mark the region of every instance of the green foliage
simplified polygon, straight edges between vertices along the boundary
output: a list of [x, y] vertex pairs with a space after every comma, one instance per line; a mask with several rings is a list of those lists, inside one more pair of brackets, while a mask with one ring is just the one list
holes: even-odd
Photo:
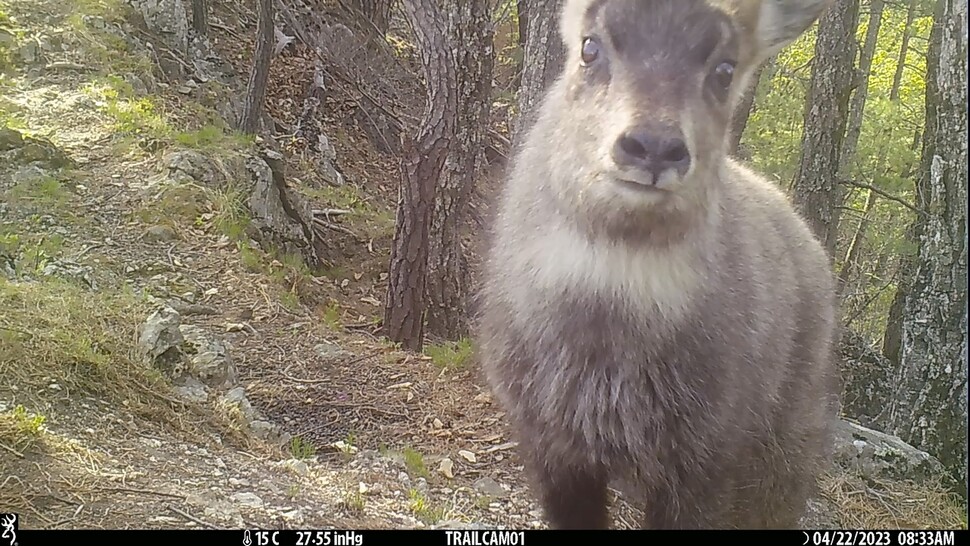
[[290, 452], [295, 459], [309, 459], [315, 456], [316, 452], [316, 449], [313, 444], [308, 442], [299, 436], [292, 436], [290, 443]]
[[409, 489], [410, 508], [415, 517], [427, 524], [433, 524], [443, 520], [447, 512], [447, 508], [441, 505], [437, 505], [426, 498], [422, 493], [415, 489]]
[[[917, 17], [913, 23], [897, 101], [890, 100], [894, 76], [897, 68], [907, 14], [905, 5], [886, 4], [869, 77], [867, 98], [857, 149], [844, 171], [851, 180], [871, 185], [890, 195], [912, 203], [921, 154], [920, 135], [924, 124], [925, 70], [925, 47], [932, 22], [930, 17]], [[810, 86], [815, 42], [814, 28], [778, 55], [775, 62], [766, 69], [756, 91], [756, 106], [749, 119], [743, 137], [743, 146], [749, 152], [751, 165], [787, 190], [794, 179], [801, 157], [801, 144], [807, 93]], [[913, 212], [897, 202], [880, 197], [870, 215], [870, 221], [852, 284], [843, 296], [843, 313], [853, 320], [852, 327], [877, 340], [881, 338], [886, 316], [896, 288], [896, 273], [902, 256], [912, 251], [905, 232], [914, 218]], [[847, 185], [835, 260], [836, 269], [841, 268], [846, 251], [863, 215], [867, 191]], [[861, 47], [867, 31], [868, 16], [862, 15], [856, 38]]]
[[130, 84], [116, 76], [109, 76], [102, 82], [93, 82], [86, 85], [83, 90], [96, 100], [101, 112], [114, 120], [113, 129], [119, 133], [129, 136], [145, 136], [164, 139], [171, 137], [173, 131], [153, 99], [149, 97], [136, 97]]
[[441, 367], [460, 368], [465, 365], [474, 353], [474, 348], [471, 340], [467, 338], [463, 338], [457, 342], [440, 344], [430, 344], [426, 346], [424, 351], [426, 355], [430, 357], [435, 364]]
[[403, 450], [403, 456], [406, 467], [411, 476], [422, 477], [426, 479], [430, 477], [425, 464], [423, 455], [409, 446]]

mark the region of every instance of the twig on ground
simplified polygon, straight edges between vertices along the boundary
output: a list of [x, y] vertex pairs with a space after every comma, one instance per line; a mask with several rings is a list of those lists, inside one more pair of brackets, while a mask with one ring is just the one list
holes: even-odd
[[170, 511], [198, 524], [214, 530], [226, 530], [226, 529], [204, 521], [197, 518], [171, 505], [166, 506]]
[[93, 491], [108, 492], [127, 492], [132, 493], [166, 497], [179, 499], [184, 501], [186, 497], [182, 495], [150, 490], [124, 487], [99, 487]]
[[15, 456], [22, 459], [26, 457], [21, 453], [13, 448], [6, 445], [2, 443], [0, 443], [0, 448], [2, 448], [7, 451], [11, 453]]

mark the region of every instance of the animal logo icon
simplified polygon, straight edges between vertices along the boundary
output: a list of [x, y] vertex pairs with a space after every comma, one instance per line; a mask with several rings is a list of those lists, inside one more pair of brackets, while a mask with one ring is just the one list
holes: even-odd
[[18, 518], [16, 514], [0, 514], [0, 528], [2, 528], [2, 534], [0, 534], [0, 538], [7, 540], [6, 546], [17, 546], [17, 540]]

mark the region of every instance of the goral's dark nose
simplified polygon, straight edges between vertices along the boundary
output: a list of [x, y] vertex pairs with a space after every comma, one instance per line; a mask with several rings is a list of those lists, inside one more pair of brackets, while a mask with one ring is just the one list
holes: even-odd
[[655, 182], [667, 169], [673, 169], [682, 176], [688, 171], [691, 161], [690, 154], [680, 130], [668, 125], [645, 124], [631, 127], [618, 138], [613, 147], [612, 156], [617, 165], [621, 167], [641, 169], [653, 173]]

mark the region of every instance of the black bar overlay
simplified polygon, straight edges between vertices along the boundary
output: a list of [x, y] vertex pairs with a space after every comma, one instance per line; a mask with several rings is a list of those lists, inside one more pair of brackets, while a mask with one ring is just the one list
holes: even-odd
[[[970, 535], [967, 530], [767, 531], [625, 531], [492, 530], [311, 530], [44, 530], [18, 529], [16, 546], [31, 546], [45, 544], [107, 545], [122, 544], [141, 546], [168, 544], [175, 546], [203, 545], [208, 546], [377, 546], [381, 545], [460, 546], [558, 546], [577, 542], [590, 546], [662, 544], [683, 545], [687, 543], [709, 545], [726, 544], [790, 546], [970, 546]], [[3, 540], [0, 546], [9, 546]]]

